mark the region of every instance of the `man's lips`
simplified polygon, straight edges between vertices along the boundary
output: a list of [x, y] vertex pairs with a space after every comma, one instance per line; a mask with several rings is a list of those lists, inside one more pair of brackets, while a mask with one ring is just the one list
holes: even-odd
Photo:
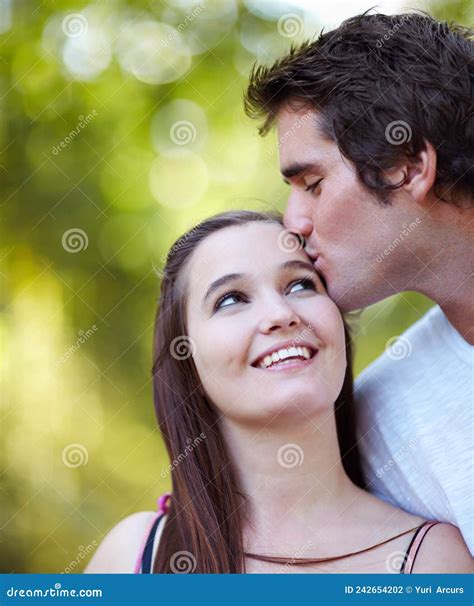
[[305, 253], [306, 253], [311, 260], [312, 261], [316, 261], [320, 254], [320, 251], [314, 246], [310, 244], [306, 243], [306, 245], [304, 248]]
[[321, 253], [314, 250], [309, 247], [308, 247], [304, 249], [306, 253], [311, 260], [312, 263], [315, 269], [320, 273], [322, 272], [321, 265]]

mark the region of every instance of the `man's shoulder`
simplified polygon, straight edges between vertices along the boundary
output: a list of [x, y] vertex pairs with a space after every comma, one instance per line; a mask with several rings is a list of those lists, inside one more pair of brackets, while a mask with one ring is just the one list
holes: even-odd
[[396, 382], [397, 386], [409, 376], [414, 379], [423, 373], [422, 367], [417, 363], [417, 359], [422, 358], [425, 364], [428, 358], [436, 355], [436, 344], [441, 342], [438, 333], [442, 328], [443, 314], [439, 307], [435, 306], [428, 311], [416, 322], [400, 335], [394, 336], [388, 339], [385, 350], [381, 355], [361, 372], [355, 381], [356, 389], [356, 395], [369, 394], [375, 388], [389, 390]]

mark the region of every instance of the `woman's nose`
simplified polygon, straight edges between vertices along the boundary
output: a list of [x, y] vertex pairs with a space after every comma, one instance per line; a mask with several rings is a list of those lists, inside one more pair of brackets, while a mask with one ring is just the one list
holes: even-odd
[[271, 306], [266, 306], [260, 325], [261, 332], [265, 334], [269, 334], [279, 330], [284, 330], [290, 328], [295, 328], [300, 325], [301, 321], [290, 305], [283, 301], [271, 303]]

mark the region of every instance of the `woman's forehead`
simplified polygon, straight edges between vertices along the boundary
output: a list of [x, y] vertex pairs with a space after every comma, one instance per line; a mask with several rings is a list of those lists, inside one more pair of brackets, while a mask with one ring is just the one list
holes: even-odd
[[296, 236], [293, 235], [280, 224], [267, 222], [253, 222], [246, 224], [224, 228], [212, 234], [200, 243], [194, 252], [189, 264], [187, 273], [189, 280], [188, 284], [192, 290], [197, 287], [203, 288], [209, 283], [225, 274], [232, 273], [258, 273], [281, 265], [287, 261], [295, 259], [307, 261], [308, 258]]

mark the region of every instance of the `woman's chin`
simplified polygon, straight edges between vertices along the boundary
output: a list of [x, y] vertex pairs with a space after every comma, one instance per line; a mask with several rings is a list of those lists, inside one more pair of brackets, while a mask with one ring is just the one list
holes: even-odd
[[295, 424], [307, 423], [313, 419], [317, 419], [322, 415], [331, 411], [334, 399], [328, 398], [323, 400], [311, 393], [295, 393], [293, 389], [293, 393], [284, 398], [280, 392], [277, 397], [272, 400], [267, 397], [257, 398], [254, 400], [255, 404], [251, 409], [241, 410], [234, 416], [229, 408], [225, 416], [233, 417], [239, 422], [269, 429], [273, 427], [284, 425], [290, 433]]

